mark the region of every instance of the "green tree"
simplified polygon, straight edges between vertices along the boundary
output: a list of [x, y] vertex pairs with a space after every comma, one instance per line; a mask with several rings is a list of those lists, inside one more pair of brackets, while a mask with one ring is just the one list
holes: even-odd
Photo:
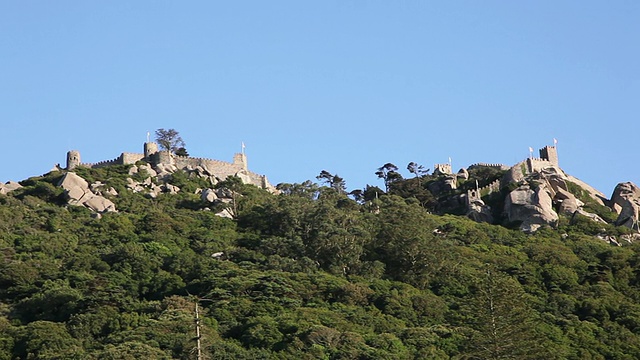
[[231, 192], [233, 216], [238, 216], [238, 197], [241, 196], [241, 192], [243, 188], [243, 183], [241, 178], [237, 176], [228, 176], [226, 179], [216, 184], [216, 189], [227, 189]]
[[155, 131], [156, 140], [160, 146], [163, 150], [178, 154], [177, 151], [182, 148], [181, 153], [186, 153], [186, 149], [184, 149], [185, 143], [179, 134], [175, 129], [165, 129], [161, 128]]
[[476, 279], [476, 286], [469, 303], [464, 312], [468, 318], [472, 329], [466, 353], [469, 359], [489, 359], [493, 360], [508, 359], [548, 359], [555, 358], [542, 347], [546, 340], [540, 336], [536, 330], [538, 323], [533, 310], [529, 305], [529, 298], [517, 281], [488, 266], [483, 275]]
[[414, 162], [410, 162], [407, 166], [407, 170], [411, 173], [415, 175], [415, 177], [418, 181], [418, 187], [420, 186], [420, 182], [419, 179], [430, 171], [430, 169], [425, 169], [423, 165], [420, 165]]
[[280, 191], [284, 195], [288, 195], [302, 197], [309, 199], [316, 199], [319, 193], [319, 189], [318, 185], [309, 180], [307, 180], [302, 183], [292, 183], [294, 184], [286, 183], [281, 183], [276, 186], [276, 189]]
[[401, 180], [402, 178], [401, 174], [397, 172], [399, 167], [391, 163], [385, 163], [382, 167], [378, 168], [375, 174], [380, 178], [384, 180], [386, 190], [388, 193], [391, 184], [396, 181]]
[[315, 178], [323, 182], [327, 185], [332, 189], [336, 190], [339, 194], [346, 194], [346, 184], [345, 180], [336, 174], [334, 175], [323, 169], [320, 174]]
[[46, 321], [36, 321], [28, 324], [18, 336], [17, 347], [19, 358], [26, 359], [60, 359], [84, 359], [86, 357], [79, 341], [71, 336], [66, 329], [64, 324]]
[[185, 147], [180, 147], [175, 151], [175, 155], [180, 156], [188, 157], [189, 155]]

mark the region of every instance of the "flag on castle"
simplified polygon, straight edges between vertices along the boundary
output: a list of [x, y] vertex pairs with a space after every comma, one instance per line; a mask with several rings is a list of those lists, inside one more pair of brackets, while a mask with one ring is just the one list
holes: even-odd
[[556, 138], [553, 138], [554, 144], [554, 146], [556, 146], [558, 142]]

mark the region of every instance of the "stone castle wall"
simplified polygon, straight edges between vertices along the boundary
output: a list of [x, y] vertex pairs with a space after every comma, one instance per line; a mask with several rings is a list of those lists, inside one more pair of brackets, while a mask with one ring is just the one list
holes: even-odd
[[175, 156], [173, 159], [176, 167], [181, 168], [190, 167], [194, 168], [199, 166], [204, 168], [211, 173], [220, 178], [223, 179], [228, 176], [232, 176], [236, 174], [241, 170], [245, 170], [244, 166], [218, 160], [203, 158], [199, 158]]
[[545, 159], [541, 158], [529, 158], [525, 161], [527, 161], [527, 168], [529, 173], [530, 173], [543, 170], [543, 169], [554, 165], [553, 163]]
[[97, 168], [116, 165], [120, 165], [123, 164], [122, 159], [122, 155], [117, 158], [110, 160], [102, 161], [95, 163], [82, 163], [81, 166], [92, 168]]
[[467, 204], [471, 203], [472, 201], [479, 200], [484, 196], [490, 195], [494, 192], [500, 191], [501, 187], [501, 181], [502, 180], [498, 179], [489, 184], [478, 189], [472, 189], [467, 191]]
[[481, 167], [487, 167], [499, 170], [509, 170], [510, 168], [511, 167], [504, 164], [498, 164], [480, 163], [476, 163], [471, 165], [467, 168], [470, 170], [474, 168]]
[[242, 153], [235, 154], [233, 158], [233, 162], [228, 162], [205, 158], [177, 156], [165, 151], [157, 151], [157, 144], [153, 143], [145, 143], [144, 149], [146, 154], [132, 153], [122, 153], [118, 158], [94, 163], [79, 163], [80, 155], [78, 151], [70, 151], [67, 155], [67, 169], [70, 170], [78, 166], [83, 166], [91, 168], [97, 168], [118, 165], [127, 165], [134, 164], [139, 161], [146, 161], [152, 165], [165, 164], [173, 165], [180, 169], [201, 167], [207, 170], [211, 174], [219, 179], [223, 180], [229, 176], [233, 176], [239, 173], [243, 174], [250, 180], [251, 184], [267, 189], [274, 188], [268, 181], [265, 176], [254, 173], [247, 169], [247, 162], [246, 155]]
[[133, 153], [122, 153], [121, 157], [122, 163], [123, 165], [130, 164], [135, 164], [136, 162], [144, 160], [145, 156], [143, 154]]
[[557, 148], [554, 146], [546, 146], [543, 148], [539, 149], [540, 158], [548, 161], [554, 165], [554, 166], [558, 166], [559, 165], [557, 152]]

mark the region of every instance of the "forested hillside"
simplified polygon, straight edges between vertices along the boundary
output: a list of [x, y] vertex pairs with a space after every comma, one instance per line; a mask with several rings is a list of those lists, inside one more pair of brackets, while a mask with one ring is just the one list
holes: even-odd
[[[84, 207], [66, 205], [62, 188], [56, 186], [63, 173], [56, 172], [22, 181], [23, 187], [0, 197], [0, 359], [197, 359], [197, 339], [204, 359], [640, 359], [640, 258], [637, 243], [612, 246], [594, 235], [621, 236], [631, 230], [581, 219], [560, 218], [557, 228], [542, 228], [533, 235], [452, 215], [435, 215], [435, 200], [419, 177], [392, 185], [395, 191], [370, 188], [346, 194], [343, 180], [327, 173], [319, 177], [324, 183], [281, 184], [278, 196], [230, 178], [216, 185], [233, 191], [235, 219], [221, 218], [195, 192], [209, 184], [176, 172], [171, 181], [182, 191], [152, 198], [127, 190], [128, 167], [116, 166], [98, 169], [76, 169], [78, 174], [91, 182], [98, 181], [117, 190], [118, 196], [109, 196], [119, 210], [97, 217]], [[497, 175], [489, 173], [484, 180], [487, 184]]]

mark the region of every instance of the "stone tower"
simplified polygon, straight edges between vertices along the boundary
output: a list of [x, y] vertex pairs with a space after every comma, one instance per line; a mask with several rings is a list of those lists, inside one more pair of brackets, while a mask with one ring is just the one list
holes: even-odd
[[233, 158], [233, 164], [236, 165], [241, 166], [243, 170], [248, 170], [247, 159], [245, 154], [243, 153], [236, 153]]
[[547, 161], [551, 163], [555, 166], [559, 166], [557, 151], [556, 147], [554, 146], [545, 146], [545, 147], [539, 150], [540, 156], [540, 158]]
[[147, 142], [145, 143], [144, 144], [144, 153], [145, 159], [149, 162], [151, 155], [152, 155], [158, 152], [158, 147], [157, 143], [153, 142]]
[[436, 175], [443, 175], [452, 174], [452, 169], [450, 164], [446, 163], [447, 164], [434, 164], [434, 169], [433, 174]]
[[66, 166], [67, 170], [72, 170], [79, 165], [80, 165], [80, 152], [76, 150], [72, 150], [67, 152], [67, 164]]

